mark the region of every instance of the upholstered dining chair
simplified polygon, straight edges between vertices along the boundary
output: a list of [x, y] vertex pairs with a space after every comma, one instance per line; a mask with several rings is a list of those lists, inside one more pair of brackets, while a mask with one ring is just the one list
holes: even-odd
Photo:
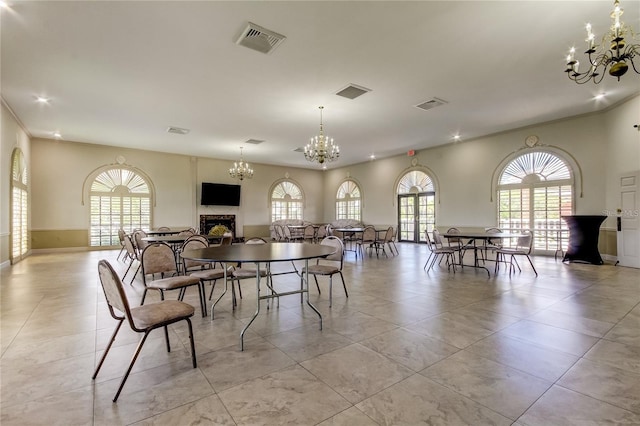
[[[143, 282], [145, 287], [141, 302], [143, 306], [148, 290], [157, 290], [160, 294], [161, 300], [164, 300], [164, 294], [166, 291], [179, 290], [178, 300], [183, 300], [185, 295], [186, 289], [191, 286], [198, 286], [201, 309], [203, 318], [206, 314], [206, 308], [204, 296], [204, 288], [199, 278], [191, 276], [182, 275], [178, 275], [178, 268], [174, 250], [167, 244], [163, 242], [156, 242], [148, 245], [142, 253], [141, 258]], [[154, 279], [155, 275], [160, 275], [160, 279]]]
[[[247, 279], [256, 279], [257, 271], [256, 269], [250, 266], [246, 266], [242, 267], [234, 268], [231, 274], [232, 278], [232, 295], [233, 307], [237, 306], [237, 302], [235, 290], [233, 283], [234, 281], [238, 289], [238, 294], [241, 299], [242, 297], [242, 293], [240, 284], [240, 280]], [[270, 280], [270, 266], [267, 262], [265, 268], [260, 268], [260, 278], [267, 278], [267, 286], [273, 291]], [[245, 241], [245, 244], [267, 244], [265, 239], [258, 237], [254, 237]]]
[[[374, 226], [368, 225], [363, 230], [359, 238], [356, 242], [357, 249], [356, 252], [356, 257], [359, 252], [364, 258], [364, 254], [367, 249], [369, 250], [369, 255], [371, 258], [371, 254], [374, 248], [375, 250], [376, 236], [376, 231]], [[347, 236], [344, 237], [347, 238]], [[377, 249], [376, 252], [377, 255]]]
[[171, 231], [171, 228], [166, 226], [161, 226], [156, 229], [159, 231]]
[[433, 238], [432, 241], [427, 230], [425, 234], [431, 253], [425, 265], [426, 268], [428, 262], [429, 264], [427, 271], [431, 270], [437, 261], [446, 258], [446, 260], [448, 271], [452, 268], [455, 275], [455, 256], [454, 258], [455, 249], [444, 245], [441, 235], [438, 230], [434, 228], [432, 232]]
[[[448, 246], [453, 248], [458, 253], [459, 263], [462, 265], [465, 252], [469, 247], [467, 247], [462, 238], [458, 237], [447, 237]], [[457, 227], [451, 227], [445, 232], [448, 234], [453, 234], [458, 235], [462, 233]]]
[[377, 257], [379, 250], [382, 250], [384, 255], [388, 257], [385, 247], [388, 246], [390, 251], [392, 255], [395, 255], [391, 245], [393, 240], [394, 230], [391, 225], [385, 232], [383, 237], [376, 237], [374, 245], [376, 252]]
[[128, 254], [126, 250], [125, 243], [124, 241], [127, 235], [123, 228], [119, 228], [118, 231], [118, 235], [119, 241], [121, 245], [121, 248], [116, 259], [119, 261], [120, 257], [124, 254], [127, 258]]
[[[502, 241], [499, 239], [487, 239], [482, 245], [478, 247], [483, 256], [483, 260], [488, 259], [488, 251], [495, 251], [498, 249], [502, 248]], [[503, 231], [497, 227], [486, 228], [485, 232], [489, 234], [501, 233]]]
[[132, 240], [131, 236], [125, 235], [124, 243], [125, 249], [127, 253], [127, 257], [130, 261], [128, 266], [125, 272], [122, 277], [123, 282], [131, 269], [135, 262], [136, 268], [130, 282], [132, 284], [141, 266], [139, 260], [139, 256], [137, 251]]
[[140, 229], [139, 229], [134, 232], [133, 233], [133, 240], [135, 248], [136, 248], [139, 256], [141, 253], [147, 245], [148, 243], [141, 238], [147, 237], [147, 236], [146, 232]]
[[[497, 273], [500, 263], [509, 263], [509, 274], [511, 275], [512, 271], [515, 271], [515, 265], [521, 273], [521, 269], [516, 259], [516, 256], [522, 256], [527, 258], [536, 276], [538, 275], [530, 257], [533, 246], [533, 233], [529, 230], [522, 230], [523, 236], [517, 238], [517, 242], [515, 247], [505, 247], [496, 249], [496, 259], [494, 273]], [[506, 256], [509, 256], [509, 262], [506, 262]]]
[[310, 224], [305, 227], [303, 233], [303, 242], [307, 242], [314, 243], [316, 242], [316, 227]]
[[122, 325], [126, 319], [132, 331], [143, 334], [137, 346], [133, 356], [114, 397], [112, 402], [116, 402], [150, 332], [158, 328], [164, 328], [167, 351], [171, 350], [167, 326], [182, 321], [186, 321], [188, 326], [193, 368], [197, 367], [196, 355], [192, 325], [190, 318], [194, 315], [194, 307], [181, 301], [168, 300], [131, 308], [122, 283], [109, 262], [101, 259], [98, 264], [98, 274], [103, 289], [110, 314], [118, 323], [92, 377], [95, 380]]
[[329, 276], [329, 307], [332, 307], [332, 283], [334, 275], [339, 274], [342, 282], [346, 297], [349, 297], [347, 289], [342, 272], [344, 261], [344, 245], [340, 238], [333, 236], [327, 236], [319, 244], [333, 247], [337, 250], [334, 253], [322, 259], [317, 259], [316, 264], [309, 265], [308, 268], [303, 268], [301, 276], [301, 280], [304, 279], [304, 273], [308, 271], [308, 274], [313, 275], [319, 293], [321, 293], [318, 281], [317, 276]]

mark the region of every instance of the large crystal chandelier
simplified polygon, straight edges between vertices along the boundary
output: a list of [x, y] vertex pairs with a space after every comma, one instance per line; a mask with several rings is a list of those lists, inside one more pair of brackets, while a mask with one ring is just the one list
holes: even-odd
[[322, 165], [325, 161], [334, 161], [340, 156], [339, 146], [334, 144], [333, 138], [324, 135], [322, 119], [322, 111], [324, 107], [320, 105], [320, 130], [319, 134], [311, 138], [309, 143], [304, 148], [304, 154], [306, 159], [311, 162], [316, 161]]
[[592, 31], [591, 23], [586, 25], [587, 39], [587, 49], [584, 53], [588, 55], [589, 69], [583, 73], [579, 72], [579, 61], [575, 59], [575, 47], [571, 48], [567, 57], [567, 67], [565, 71], [570, 79], [579, 84], [585, 83], [591, 80], [596, 84], [602, 81], [605, 69], [609, 68], [608, 73], [618, 79], [627, 72], [630, 64], [636, 73], [640, 75], [640, 71], [632, 61], [636, 55], [640, 55], [640, 44], [627, 44], [624, 37], [628, 35], [632, 39], [636, 38], [633, 31], [625, 26], [620, 20], [623, 10], [619, 4], [619, 0], [615, 0], [613, 9], [611, 13], [612, 23], [610, 30], [603, 37], [600, 46], [595, 46], [595, 35]]
[[253, 176], [254, 172], [252, 168], [251, 168], [249, 164], [243, 161], [242, 151], [243, 147], [240, 147], [240, 162], [235, 162], [233, 167], [229, 169], [229, 173], [232, 178], [237, 178], [242, 181], [244, 178], [251, 179]]

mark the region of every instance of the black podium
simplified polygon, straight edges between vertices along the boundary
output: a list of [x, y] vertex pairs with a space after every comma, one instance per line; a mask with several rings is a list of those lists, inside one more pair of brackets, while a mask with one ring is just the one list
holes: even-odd
[[574, 261], [583, 262], [600, 265], [604, 263], [598, 250], [599, 230], [601, 224], [606, 218], [606, 216], [596, 215], [574, 215], [570, 216], [562, 216], [569, 228], [570, 233], [569, 238], [568, 248], [564, 256], [563, 261]]

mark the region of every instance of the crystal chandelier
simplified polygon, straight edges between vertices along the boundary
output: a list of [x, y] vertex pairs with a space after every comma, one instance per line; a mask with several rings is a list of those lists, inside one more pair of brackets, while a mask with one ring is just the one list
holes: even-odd
[[640, 44], [626, 44], [625, 39], [626, 34], [632, 39], [636, 38], [633, 31], [625, 26], [620, 20], [623, 10], [619, 4], [619, 0], [614, 0], [614, 8], [611, 13], [612, 25], [609, 31], [604, 35], [600, 46], [595, 46], [595, 36], [591, 29], [591, 24], [586, 24], [587, 38], [587, 49], [584, 53], [588, 56], [589, 70], [582, 73], [578, 71], [579, 63], [575, 58], [575, 47], [571, 48], [567, 57], [567, 67], [565, 71], [570, 79], [580, 84], [593, 80], [596, 85], [602, 81], [605, 69], [609, 68], [608, 73], [618, 79], [627, 72], [630, 63], [635, 73], [640, 74], [633, 61], [633, 57], [640, 54]]
[[253, 176], [254, 172], [252, 168], [251, 168], [249, 164], [243, 161], [242, 151], [243, 147], [240, 147], [240, 162], [234, 162], [234, 166], [229, 169], [229, 173], [232, 178], [237, 178], [242, 181], [244, 178], [251, 179]]
[[320, 105], [320, 130], [319, 135], [312, 137], [309, 142], [304, 148], [304, 154], [306, 159], [311, 162], [316, 161], [322, 165], [325, 161], [334, 161], [340, 156], [339, 146], [334, 144], [333, 138], [324, 135], [322, 119], [322, 111], [324, 107]]

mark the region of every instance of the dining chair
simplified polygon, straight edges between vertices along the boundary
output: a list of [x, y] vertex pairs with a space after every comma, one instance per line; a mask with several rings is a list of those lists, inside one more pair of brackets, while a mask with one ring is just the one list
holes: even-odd
[[399, 254], [396, 244], [395, 244], [397, 240], [398, 229], [397, 227], [393, 227], [393, 235], [391, 240], [389, 244], [390, 250], [392, 245], [396, 255], [400, 255]]
[[[357, 249], [356, 252], [356, 258], [359, 252], [363, 257], [366, 250], [368, 249], [370, 258], [372, 252], [375, 248], [376, 240], [376, 231], [374, 226], [368, 225], [363, 230], [359, 238], [356, 242]], [[375, 253], [378, 255], [377, 248]], [[346, 234], [344, 238], [348, 238]]]
[[138, 264], [131, 279], [130, 284], [132, 284], [141, 266], [138, 253], [135, 247], [131, 236], [125, 235], [124, 245], [127, 253], [127, 257], [130, 261], [128, 266], [126, 270], [121, 279], [124, 281], [127, 275], [135, 263]]
[[157, 228], [157, 231], [171, 231], [171, 228], [166, 226], [161, 226]]
[[[477, 247], [483, 257], [483, 261], [488, 259], [488, 251], [495, 251], [498, 249], [502, 248], [502, 239], [490, 239], [490, 238], [484, 241], [482, 245]], [[489, 234], [494, 234], [504, 232], [499, 228], [491, 227], [486, 229], [485, 228], [485, 232]]]
[[307, 270], [306, 267], [302, 269], [301, 278], [301, 286], [303, 285], [304, 275], [306, 271], [308, 274], [313, 275], [319, 294], [321, 293], [317, 276], [329, 276], [329, 307], [332, 307], [332, 283], [334, 274], [339, 274], [342, 282], [346, 297], [349, 297], [348, 293], [342, 272], [344, 261], [344, 245], [340, 238], [333, 236], [327, 236], [319, 243], [322, 245], [334, 247], [336, 251], [325, 258], [320, 258], [316, 260], [316, 264], [309, 265]]
[[144, 249], [145, 249], [148, 244], [147, 242], [142, 239], [143, 238], [147, 237], [147, 236], [146, 232], [140, 229], [138, 229], [133, 233], [134, 241], [133, 239], [134, 244], [139, 256]]
[[[462, 238], [458, 237], [447, 237], [448, 246], [453, 248], [458, 254], [459, 264], [462, 265], [464, 256], [466, 250], [470, 248], [464, 243]], [[445, 233], [450, 234], [458, 235], [462, 233], [457, 227], [451, 227]]]
[[[533, 233], [529, 230], [522, 230], [523, 236], [517, 238], [517, 242], [515, 247], [507, 247], [496, 249], [496, 259], [494, 273], [498, 272], [500, 262], [505, 263], [509, 263], [509, 273], [511, 276], [512, 270], [515, 271], [514, 265], [517, 266], [519, 271], [522, 271], [516, 259], [516, 256], [523, 256], [527, 258], [536, 276], [538, 275], [530, 257], [533, 247]], [[509, 262], [506, 262], [505, 256], [509, 256]]]
[[168, 300], [135, 307], [131, 307], [125, 292], [122, 282], [109, 262], [103, 259], [98, 262], [98, 274], [110, 314], [118, 323], [92, 377], [95, 380], [111, 348], [125, 319], [133, 332], [143, 334], [113, 399], [115, 404], [150, 332], [159, 328], [164, 328], [167, 351], [171, 351], [168, 330], [167, 326], [181, 321], [186, 321], [188, 326], [193, 368], [197, 368], [197, 364], [192, 324], [190, 319], [194, 313], [194, 307], [181, 301]]
[[[157, 290], [160, 294], [161, 300], [164, 300], [164, 294], [166, 291], [179, 290], [178, 300], [183, 300], [185, 295], [186, 289], [191, 286], [198, 286], [201, 309], [203, 318], [206, 314], [206, 307], [204, 297], [204, 288], [199, 278], [191, 276], [182, 275], [178, 275], [178, 266], [174, 251], [169, 245], [163, 242], [156, 242], [148, 245], [142, 253], [141, 257], [142, 273], [144, 286], [144, 290], [141, 302], [143, 306], [148, 290]], [[154, 279], [156, 274], [160, 275], [160, 279]]]
[[303, 242], [307, 242], [314, 243], [316, 242], [316, 227], [310, 224], [311, 225], [307, 225], [304, 229], [303, 236]]
[[433, 239], [432, 241], [427, 230], [425, 233], [431, 253], [427, 260], [425, 268], [429, 262], [429, 267], [427, 268], [427, 272], [432, 269], [436, 262], [440, 259], [440, 263], [445, 257], [448, 271], [452, 268], [455, 275], [455, 257], [454, 259], [455, 248], [444, 246], [440, 232], [434, 228], [432, 232]]
[[384, 255], [388, 257], [386, 251], [385, 246], [388, 246], [390, 251], [392, 255], [395, 255], [392, 248], [391, 249], [391, 244], [393, 239], [394, 229], [390, 226], [385, 232], [383, 238], [377, 237], [376, 238], [374, 245], [376, 252], [377, 257], [379, 252], [377, 251], [382, 250]]
[[[242, 300], [242, 294], [240, 281], [244, 279], [256, 279], [257, 273], [256, 268], [240, 264], [238, 268], [233, 268], [231, 275], [231, 281], [233, 307], [237, 306], [237, 302], [234, 284], [235, 281], [238, 290], [238, 295]], [[270, 264], [266, 263], [265, 268], [260, 268], [260, 279], [267, 278], [267, 286], [273, 291], [270, 280]], [[245, 241], [245, 244], [251, 245], [252, 244], [266, 244], [267, 242], [263, 238], [255, 237]]]
[[118, 231], [118, 236], [121, 247], [121, 248], [116, 259], [119, 260], [123, 253], [126, 258], [128, 256], [128, 254], [125, 247], [125, 243], [124, 241], [126, 237], [126, 233], [123, 228], [119, 228]]

